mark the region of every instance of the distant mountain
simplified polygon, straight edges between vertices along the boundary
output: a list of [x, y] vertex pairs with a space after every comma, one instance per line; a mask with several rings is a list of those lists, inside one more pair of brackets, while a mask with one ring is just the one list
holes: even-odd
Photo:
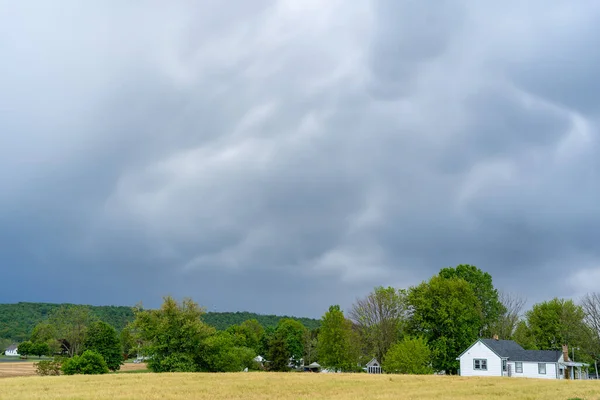
[[[33, 303], [21, 302], [14, 304], [0, 304], [0, 338], [11, 339], [15, 341], [21, 341], [27, 339], [36, 325], [48, 318], [50, 314], [64, 304], [46, 303]], [[281, 318], [291, 318], [299, 321], [309, 329], [315, 329], [320, 325], [320, 321], [315, 319], [270, 315], [265, 315], [247, 312], [207, 312], [202, 319], [208, 324], [213, 326], [219, 330], [224, 330], [233, 325], [239, 324], [246, 320], [255, 319], [264, 327], [275, 327]], [[89, 308], [92, 314], [113, 326], [118, 330], [123, 329], [134, 317], [133, 308], [125, 306], [98, 306], [84, 305]]]

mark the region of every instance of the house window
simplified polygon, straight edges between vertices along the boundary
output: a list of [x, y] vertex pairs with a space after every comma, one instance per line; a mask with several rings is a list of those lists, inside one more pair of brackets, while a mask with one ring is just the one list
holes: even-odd
[[515, 372], [518, 373], [523, 373], [523, 363], [521, 362], [515, 362]]
[[538, 363], [538, 374], [546, 374], [546, 364], [544, 363]]
[[502, 362], [503, 371], [507, 371], [507, 360], [505, 359], [503, 359]]
[[487, 359], [474, 359], [474, 370], [487, 370]]

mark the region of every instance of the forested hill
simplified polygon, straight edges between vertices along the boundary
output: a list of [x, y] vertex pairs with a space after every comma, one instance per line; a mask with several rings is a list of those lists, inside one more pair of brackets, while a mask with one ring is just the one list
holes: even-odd
[[283, 318], [291, 318], [299, 321], [307, 328], [311, 330], [320, 326], [320, 321], [316, 319], [291, 317], [287, 316], [265, 315], [246, 312], [208, 312], [203, 318], [206, 323], [215, 327], [220, 330], [226, 330], [229, 326], [239, 324], [247, 320], [255, 319], [264, 327], [276, 327], [279, 321]]
[[[48, 318], [49, 315], [64, 304], [44, 303], [30, 303], [22, 302], [14, 304], [0, 304], [0, 337], [17, 341], [26, 340], [36, 325]], [[265, 327], [275, 327], [281, 318], [292, 318], [302, 322], [308, 329], [313, 329], [319, 326], [320, 321], [316, 319], [257, 314], [248, 312], [209, 312], [203, 316], [204, 321], [220, 330], [226, 329], [232, 325], [238, 324], [246, 320], [255, 319]], [[133, 308], [125, 306], [87, 306], [95, 316], [120, 330], [129, 322], [133, 320]]]

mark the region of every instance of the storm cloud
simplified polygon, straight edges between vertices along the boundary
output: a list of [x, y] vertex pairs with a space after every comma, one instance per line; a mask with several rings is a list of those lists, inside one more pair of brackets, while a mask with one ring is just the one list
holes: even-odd
[[600, 113], [600, 55], [598, 48], [600, 5], [596, 2], [507, 2], [445, 0], [433, 3], [406, 0], [340, 1], [297, 0], [132, 2], [118, 1], [0, 2], [0, 228], [1, 302], [32, 301], [159, 305], [162, 295], [189, 296], [209, 309], [319, 316], [333, 303], [345, 308], [376, 285], [407, 287], [426, 279], [443, 267], [469, 262], [491, 273], [498, 288], [521, 294], [532, 302], [556, 297], [575, 297], [598, 288], [600, 273], [600, 153], [598, 124]]

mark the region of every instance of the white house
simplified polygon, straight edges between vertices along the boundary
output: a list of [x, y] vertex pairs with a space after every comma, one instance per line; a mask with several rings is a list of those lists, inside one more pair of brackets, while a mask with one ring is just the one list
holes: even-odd
[[374, 358], [366, 364], [366, 372], [374, 374], [378, 374], [382, 373], [382, 370], [381, 365], [377, 359], [375, 358]]
[[18, 351], [18, 346], [14, 344], [12, 345], [10, 345], [5, 351], [5, 355], [8, 356], [19, 356]]
[[556, 350], [526, 350], [512, 340], [498, 340], [496, 336], [494, 339], [479, 339], [468, 348], [457, 358], [460, 362], [460, 376], [496, 376], [519, 377], [549, 379], [564, 379], [566, 372], [571, 379], [587, 379], [587, 374], [583, 369], [589, 364], [572, 362], [569, 358], [567, 346], [563, 346], [563, 352]]

